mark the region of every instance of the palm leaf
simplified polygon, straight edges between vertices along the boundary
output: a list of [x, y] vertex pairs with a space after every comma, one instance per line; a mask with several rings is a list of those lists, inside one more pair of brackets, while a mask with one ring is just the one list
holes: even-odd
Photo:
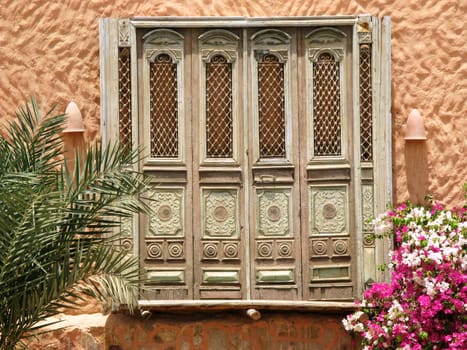
[[108, 304], [126, 304], [132, 311], [136, 306], [136, 300], [142, 278], [137, 259], [113, 244], [116, 238], [115, 234], [122, 218], [141, 212], [149, 212], [149, 207], [140, 199], [140, 193], [146, 190], [148, 182], [143, 175], [132, 171], [128, 165], [137, 160], [138, 152], [128, 152], [117, 145], [91, 146], [83, 154], [76, 152], [75, 169], [69, 169], [63, 158], [63, 143], [60, 136], [64, 120], [63, 115], [54, 115], [52, 109], [43, 116], [36, 100], [32, 101], [18, 111], [17, 120], [8, 127], [7, 136], [0, 141], [0, 349], [12, 349], [29, 332], [38, 327], [38, 323], [57, 313], [61, 307], [76, 307], [78, 293], [85, 292]]

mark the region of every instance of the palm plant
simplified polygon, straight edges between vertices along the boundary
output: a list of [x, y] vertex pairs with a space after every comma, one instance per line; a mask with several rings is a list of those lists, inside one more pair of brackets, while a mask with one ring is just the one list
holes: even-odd
[[63, 143], [60, 136], [64, 123], [65, 115], [54, 115], [52, 110], [43, 115], [34, 99], [20, 109], [14, 121], [7, 127], [5, 136], [0, 137], [0, 349], [14, 349], [29, 332], [38, 328], [37, 323], [57, 314], [62, 307], [74, 307], [82, 291], [100, 299], [126, 305], [133, 311], [142, 275], [137, 260], [115, 244], [115, 233], [122, 219], [138, 212], [147, 212], [148, 208], [138, 195], [147, 188], [147, 183], [141, 174], [131, 171], [127, 165], [136, 161], [136, 152], [128, 152], [117, 146], [103, 148], [98, 145], [88, 147], [82, 159], [76, 159], [74, 168], [69, 170], [63, 156]]

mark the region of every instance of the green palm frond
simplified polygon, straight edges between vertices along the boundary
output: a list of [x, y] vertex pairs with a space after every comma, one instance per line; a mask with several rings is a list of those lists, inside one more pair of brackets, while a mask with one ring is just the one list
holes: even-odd
[[91, 146], [82, 154], [76, 153], [75, 169], [69, 169], [63, 157], [63, 143], [59, 135], [63, 129], [64, 115], [54, 115], [52, 110], [42, 115], [36, 101], [32, 100], [29, 104], [21, 108], [14, 123], [9, 126], [6, 137], [0, 139], [0, 349], [13, 349], [26, 333], [37, 327], [37, 323], [57, 313], [61, 307], [74, 307], [79, 293], [85, 292], [106, 303], [125, 304], [132, 310], [136, 307], [136, 301], [142, 277], [137, 258], [133, 257], [113, 243], [122, 218], [129, 217], [135, 213], [148, 212], [149, 208], [140, 198], [140, 193], [147, 189], [147, 180], [128, 166], [137, 160], [138, 153], [124, 151], [117, 145], [103, 147], [99, 145]]

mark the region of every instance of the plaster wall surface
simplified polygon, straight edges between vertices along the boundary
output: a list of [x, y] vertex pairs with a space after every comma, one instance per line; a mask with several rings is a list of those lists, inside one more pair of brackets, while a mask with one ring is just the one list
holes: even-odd
[[[394, 203], [409, 199], [418, 202], [428, 193], [447, 205], [454, 206], [463, 204], [462, 183], [467, 181], [467, 117], [467, 25], [467, 0], [340, 0], [328, 1], [306, 0], [165, 0], [144, 1], [138, 0], [87, 0], [46, 1], [34, 0], [0, 0], [0, 111], [0, 123], [14, 116], [15, 108], [33, 95], [42, 98], [46, 107], [57, 103], [57, 111], [63, 112], [69, 100], [74, 100], [80, 108], [85, 120], [87, 139], [99, 138], [100, 131], [99, 105], [100, 101], [99, 76], [98, 19], [102, 17], [159, 16], [293, 16], [348, 15], [367, 13], [379, 16], [392, 16], [392, 110], [393, 132], [393, 177]], [[418, 108], [425, 120], [428, 141], [420, 146], [404, 143], [403, 127], [411, 108]]]

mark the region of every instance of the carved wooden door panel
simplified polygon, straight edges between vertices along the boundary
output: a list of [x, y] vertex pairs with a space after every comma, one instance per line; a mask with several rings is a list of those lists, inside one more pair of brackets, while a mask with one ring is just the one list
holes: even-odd
[[299, 215], [300, 211], [299, 172], [299, 156], [297, 87], [296, 82], [297, 48], [296, 31], [279, 29], [249, 30], [249, 56], [251, 79], [250, 113], [252, 117], [249, 122], [250, 137], [249, 142], [249, 180], [251, 184], [249, 191], [250, 207], [250, 255], [251, 293], [253, 299], [279, 299], [290, 300], [301, 299], [301, 263]]
[[303, 299], [328, 300], [350, 299], [354, 296], [356, 275], [353, 269], [355, 256], [355, 240], [356, 236], [354, 178], [356, 174], [354, 154], [355, 148], [352, 130], [353, 124], [353, 112], [351, 107], [352, 93], [351, 30], [327, 27], [303, 31], [301, 39], [299, 70], [307, 73], [299, 77], [302, 88], [302, 111], [300, 120], [301, 198], [301, 217], [303, 262], [302, 273], [304, 289]]
[[194, 287], [195, 299], [243, 299], [247, 297], [246, 270], [247, 266], [245, 244], [246, 188], [244, 182], [245, 165], [243, 131], [243, 109], [242, 88], [244, 79], [243, 74], [242, 34], [241, 30], [212, 29], [214, 30], [192, 30], [192, 74], [193, 160], [193, 209], [194, 265]]
[[140, 218], [140, 240], [139, 245], [140, 255], [147, 272], [147, 285], [145, 297], [151, 299], [193, 299], [193, 275], [192, 262], [193, 258], [192, 235], [192, 176], [193, 170], [191, 132], [191, 105], [185, 101], [185, 93], [191, 89], [191, 80], [185, 78], [191, 74], [191, 62], [184, 53], [190, 51], [190, 42], [187, 38], [188, 30], [157, 29], [143, 33], [138, 33], [138, 42], [142, 43], [138, 49], [142, 52], [141, 59], [142, 63], [139, 67], [139, 74], [142, 78], [142, 88], [143, 102], [139, 108], [144, 123], [140, 123], [140, 133], [146, 154], [140, 167], [152, 180], [151, 190], [148, 194], [153, 213], [150, 217], [144, 216]]

